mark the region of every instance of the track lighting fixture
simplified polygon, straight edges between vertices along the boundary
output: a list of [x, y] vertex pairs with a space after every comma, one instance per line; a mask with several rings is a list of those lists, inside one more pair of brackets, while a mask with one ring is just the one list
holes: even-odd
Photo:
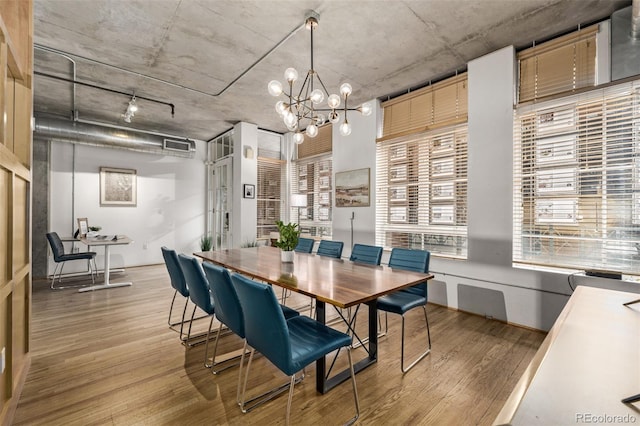
[[126, 112], [122, 115], [124, 120], [126, 123], [130, 123], [135, 114], [138, 110], [138, 108], [135, 95], [134, 94], [128, 104]]

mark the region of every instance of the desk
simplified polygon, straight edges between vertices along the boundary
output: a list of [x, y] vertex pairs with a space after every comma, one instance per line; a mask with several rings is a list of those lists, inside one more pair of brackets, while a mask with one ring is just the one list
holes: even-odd
[[[621, 399], [640, 393], [640, 310], [637, 304], [625, 308], [624, 303], [639, 298], [636, 294], [582, 286], [578, 286], [510, 396], [494, 424], [535, 425], [597, 423], [633, 423], [640, 418], [640, 412], [633, 406], [622, 403]], [[605, 416], [610, 420], [596, 421], [595, 416]]]
[[[369, 327], [368, 356], [354, 365], [354, 371], [358, 372], [377, 361], [377, 298], [400, 289], [421, 283], [434, 277], [430, 274], [391, 269], [385, 266], [370, 266], [332, 258], [307, 254], [295, 253], [293, 263], [282, 263], [280, 259], [280, 249], [273, 247], [258, 247], [193, 253], [199, 257], [250, 277], [255, 278], [316, 299], [317, 319], [324, 324], [326, 319], [325, 313], [326, 303], [343, 309], [363, 303], [369, 306]], [[326, 378], [326, 361], [324, 357], [316, 361], [316, 388], [318, 392], [324, 393], [349, 378], [349, 370], [345, 370], [330, 378]]]
[[128, 245], [133, 241], [126, 236], [119, 235], [116, 241], [112, 236], [103, 239], [99, 237], [90, 237], [92, 238], [83, 237], [79, 240], [88, 246], [104, 246], [104, 283], [101, 285], [96, 285], [85, 287], [80, 289], [79, 292], [84, 292], [103, 289], [127, 286], [131, 286], [132, 282], [116, 283], [110, 283], [110, 247], [114, 245]]

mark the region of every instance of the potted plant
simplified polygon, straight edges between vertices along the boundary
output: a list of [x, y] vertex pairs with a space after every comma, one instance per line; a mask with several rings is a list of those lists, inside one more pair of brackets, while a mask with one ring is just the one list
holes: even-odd
[[285, 224], [281, 221], [277, 221], [276, 223], [279, 233], [279, 239], [275, 242], [276, 247], [281, 248], [281, 258], [282, 262], [293, 262], [294, 256], [294, 250], [298, 243], [300, 232], [296, 223], [291, 223]]
[[205, 235], [201, 237], [200, 243], [201, 251], [205, 252], [207, 251], [211, 251], [212, 249], [212, 236], [210, 235]]

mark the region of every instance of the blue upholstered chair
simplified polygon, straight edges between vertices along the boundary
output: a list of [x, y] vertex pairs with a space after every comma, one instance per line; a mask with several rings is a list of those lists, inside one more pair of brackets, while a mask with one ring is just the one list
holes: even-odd
[[347, 347], [356, 411], [356, 415], [350, 422], [355, 421], [359, 416], [359, 404], [350, 348], [351, 342], [350, 336], [326, 326], [306, 316], [299, 316], [286, 321], [279, 306], [272, 288], [267, 285], [253, 281], [239, 274], [234, 274], [232, 278], [241, 303], [245, 322], [246, 340], [251, 349], [243, 389], [244, 394], [254, 352], [256, 349], [285, 374], [291, 377], [286, 414], [286, 425], [289, 420], [295, 381], [295, 374], [307, 365], [333, 351], [342, 347]]
[[312, 253], [313, 248], [314, 244], [314, 240], [313, 239], [300, 237], [299, 240], [298, 244], [295, 249], [296, 252], [301, 253]]
[[337, 258], [341, 258], [342, 253], [344, 244], [340, 241], [321, 240], [318, 247], [317, 252], [318, 255], [323, 256]]
[[[168, 324], [172, 330], [174, 326], [180, 325], [180, 339], [183, 340], [183, 328], [185, 321], [185, 317], [189, 300], [189, 292], [182, 268], [176, 251], [163, 246], [161, 249], [165, 264], [169, 274], [171, 286], [175, 289], [174, 294], [171, 304], [168, 320]], [[176, 297], [178, 293], [185, 298], [185, 303], [181, 319], [179, 322], [172, 323], [171, 321], [173, 308]]]
[[[245, 338], [244, 320], [242, 310], [238, 296], [232, 282], [230, 273], [227, 269], [209, 262], [203, 262], [202, 266], [212, 292], [215, 309], [216, 318], [220, 321], [220, 327], [215, 339], [212, 360], [212, 373], [215, 374], [225, 369], [217, 370], [214, 367], [218, 364], [215, 362], [219, 338], [222, 330], [222, 326], [225, 325], [234, 333], [241, 338]], [[285, 306], [281, 306], [285, 318], [288, 319], [299, 315], [298, 312]], [[242, 369], [242, 362], [239, 367]]]
[[383, 249], [382, 247], [360, 244], [355, 244], [352, 249], [350, 257], [350, 261], [374, 265], [380, 265]]
[[[378, 310], [402, 315], [401, 369], [404, 374], [408, 371], [427, 355], [430, 353], [431, 347], [430, 332], [426, 309], [427, 299], [427, 283], [426, 282], [386, 295], [378, 299], [377, 306]], [[422, 354], [405, 369], [404, 364], [405, 318], [405, 313], [412, 309], [422, 306], [427, 327], [428, 347]], [[391, 254], [388, 266], [394, 269], [399, 269], [420, 272], [428, 272], [429, 268], [430, 253], [425, 250], [415, 250], [400, 248], [393, 248]]]
[[179, 259], [189, 291], [189, 297], [194, 304], [194, 307], [187, 335], [187, 343], [191, 338], [191, 331], [196, 309], [199, 308], [207, 314], [211, 318], [206, 336], [205, 344], [204, 363], [205, 367], [211, 367], [208, 363], [208, 349], [209, 339], [215, 311], [213, 297], [206, 277], [198, 260], [193, 257], [180, 254]]
[[[87, 260], [91, 275], [92, 283], [95, 283], [94, 274], [98, 273], [95, 261], [96, 252], [91, 252], [65, 253], [64, 246], [61, 239], [56, 232], [46, 233], [47, 239], [50, 245], [56, 265], [52, 276], [51, 289], [64, 289], [72, 286], [63, 287], [59, 285], [55, 287], [56, 275], [56, 271], [58, 278], [58, 284], [61, 284], [61, 276], [65, 262], [76, 260]], [[58, 266], [60, 269], [58, 273]]]

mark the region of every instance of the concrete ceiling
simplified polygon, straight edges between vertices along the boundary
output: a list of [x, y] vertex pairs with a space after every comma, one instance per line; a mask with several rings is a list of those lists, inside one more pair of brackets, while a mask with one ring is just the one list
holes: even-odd
[[[293, 66], [303, 75], [309, 67], [309, 31], [301, 29], [220, 95], [223, 89], [303, 22], [307, 10], [312, 9], [320, 14], [319, 26], [314, 33], [314, 66], [330, 92], [336, 92], [342, 81], [350, 82], [353, 88], [350, 106], [375, 98], [384, 98], [464, 69], [470, 60], [509, 45], [519, 48], [609, 16], [614, 11], [631, 4], [628, 0], [307, 0], [274, 1], [264, 0], [34, 0], [35, 41], [34, 66], [36, 72], [73, 79], [72, 58], [76, 64], [76, 80], [173, 104], [175, 117], [166, 105], [139, 99], [140, 108], [130, 124], [123, 122], [129, 97], [76, 84], [75, 107], [71, 83], [35, 75], [34, 108], [36, 114], [48, 113], [72, 118], [74, 107], [78, 118], [207, 141], [242, 121], [254, 123], [263, 128], [284, 133], [286, 129], [274, 109], [275, 99], [266, 92], [267, 83], [274, 79], [283, 81], [283, 69]], [[68, 58], [40, 49], [38, 45], [68, 53]]]

